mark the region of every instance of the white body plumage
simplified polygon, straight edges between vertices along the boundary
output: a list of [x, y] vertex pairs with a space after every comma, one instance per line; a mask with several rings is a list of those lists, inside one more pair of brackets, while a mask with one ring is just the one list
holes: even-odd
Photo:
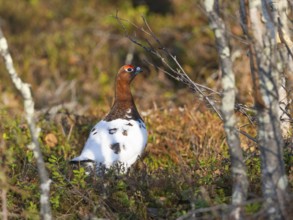
[[123, 119], [116, 119], [111, 121], [105, 121], [103, 120], [96, 124], [91, 131], [87, 141], [81, 153], [81, 155], [71, 160], [72, 162], [85, 161], [95, 161], [97, 167], [98, 166], [102, 165], [109, 168], [116, 163], [119, 162], [127, 169], [133, 164], [142, 153], [146, 145], [147, 141], [147, 131], [144, 122], [141, 120], [137, 121], [132, 119], [131, 120]]

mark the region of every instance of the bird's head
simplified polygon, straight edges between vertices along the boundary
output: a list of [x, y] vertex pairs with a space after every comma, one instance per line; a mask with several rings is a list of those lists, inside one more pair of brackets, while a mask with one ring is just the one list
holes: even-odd
[[129, 65], [125, 65], [121, 67], [119, 71], [117, 76], [118, 78], [118, 80], [122, 80], [127, 82], [130, 83], [135, 77], [138, 73], [142, 72], [142, 69], [140, 67], [136, 66], [135, 66], [128, 64]]

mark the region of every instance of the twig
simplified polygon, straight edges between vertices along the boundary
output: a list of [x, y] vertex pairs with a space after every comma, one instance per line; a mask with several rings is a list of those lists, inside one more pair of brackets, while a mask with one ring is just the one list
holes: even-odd
[[[148, 52], [154, 55], [161, 60], [164, 65], [170, 70], [168, 71], [164, 70], [164, 72], [173, 78], [185, 84], [194, 91], [200, 94], [200, 95], [213, 109], [217, 114], [222, 121], [222, 116], [216, 105], [214, 101], [209, 98], [209, 95], [205, 95], [204, 91], [200, 87], [204, 86], [198, 86], [199, 84], [193, 82], [185, 72], [175, 56], [168, 51], [161, 42], [156, 36], [153, 32], [148, 24], [146, 19], [142, 16], [143, 21], [147, 28], [147, 30], [143, 29], [144, 28], [139, 27], [128, 20], [118, 17], [118, 14], [116, 14], [115, 18], [121, 26], [127, 38], [135, 44], [141, 47]], [[146, 46], [137, 40], [128, 33], [127, 30], [122, 21], [128, 22], [136, 28], [146, 34], [152, 37], [158, 45], [158, 49], [164, 53], [167, 57], [171, 58], [178, 68], [177, 70], [171, 67], [167, 59], [153, 47], [151, 43], [147, 41], [148, 46]], [[221, 95], [217, 92], [210, 88], [205, 90], [211, 91], [215, 94]]]
[[[144, 17], [142, 18], [147, 29], [138, 26], [132, 22], [126, 19], [124, 19], [118, 16], [118, 13], [116, 13], [115, 18], [120, 25], [126, 37], [133, 43], [142, 48], [149, 53], [160, 59], [164, 66], [167, 67], [167, 70], [161, 68], [146, 60], [144, 61], [153, 66], [159, 69], [166, 74], [172, 78], [187, 85], [192, 91], [196, 93], [205, 101], [207, 105], [212, 107], [212, 108], [221, 120], [223, 120], [222, 114], [220, 113], [219, 108], [216, 104], [218, 102], [215, 97], [221, 99], [222, 93], [214, 90], [208, 87], [194, 82], [190, 78], [186, 73], [178, 61], [176, 57], [167, 50], [161, 42], [158, 37], [154, 34], [149, 25]], [[158, 46], [156, 49], [148, 39], [144, 39], [144, 42], [139, 42], [136, 38], [129, 34], [127, 29], [123, 23], [124, 22], [131, 24], [135, 28], [153, 39]], [[234, 110], [244, 112], [248, 108], [243, 105], [239, 104], [235, 104]], [[236, 130], [251, 140], [255, 142], [257, 140], [245, 132], [238, 129]], [[173, 68], [167, 59], [171, 59], [175, 63], [178, 68], [177, 70]], [[162, 51], [164, 53], [160, 53], [158, 50]]]
[[[0, 169], [1, 169], [0, 174], [3, 177], [0, 179], [1, 187], [2, 185], [1, 194], [2, 211], [2, 215], [0, 211], [0, 217], [3, 217], [0, 219], [7, 220], [8, 218], [7, 201], [7, 192], [8, 190], [6, 178], [5, 161], [5, 157], [4, 155], [0, 157], [2, 161]], [[0, 154], [4, 154], [2, 153], [5, 152], [5, 143], [3, 139], [2, 139], [0, 143]], [[3, 166], [2, 164], [3, 162]]]
[[2, 208], [2, 218], [3, 220], [7, 220], [8, 218], [7, 202], [7, 189], [5, 188], [4, 187], [1, 191]]
[[[234, 208], [236, 206], [232, 205], [221, 204], [221, 205], [214, 206], [205, 208], [201, 208], [194, 210], [189, 211], [188, 213], [176, 219], [178, 220], [182, 220], [189, 219], [193, 217], [196, 217], [197, 214], [206, 213], [213, 211], [213, 212], [221, 210], [229, 210]], [[263, 202], [263, 199], [256, 199], [252, 200], [245, 202], [239, 205], [244, 206], [250, 204], [252, 204], [258, 202]]]
[[[11, 212], [6, 214], [9, 215], [6, 217], [12, 217], [9, 219], [21, 219], [22, 216], [20, 214], [12, 213]], [[0, 212], [0, 217], [3, 217], [0, 219], [5, 220], [4, 215], [4, 213], [2, 212]]]
[[51, 213], [51, 209], [49, 199], [50, 185], [51, 181], [48, 177], [48, 175], [40, 148], [38, 138], [40, 130], [36, 125], [34, 117], [34, 102], [31, 94], [30, 85], [22, 81], [19, 77], [14, 67], [12, 58], [8, 50], [8, 44], [6, 39], [3, 34], [3, 33], [0, 27], [0, 54], [4, 59], [7, 71], [9, 74], [12, 81], [21, 94], [24, 101], [24, 108], [26, 115], [26, 119], [29, 126], [32, 141], [29, 145], [28, 148], [32, 150], [35, 158], [37, 162], [38, 173], [40, 178], [41, 183], [40, 187], [41, 191], [40, 204], [40, 214], [42, 219], [48, 220], [52, 219]]
[[[207, 96], [212, 95], [210, 94], [214, 95], [212, 94], [219, 95], [220, 97], [221, 93], [214, 90], [206, 86], [193, 82], [196, 86], [202, 89], [210, 92], [211, 93], [205, 96]], [[161, 68], [156, 66], [152, 63], [147, 60], [144, 59], [144, 61], [156, 68], [157, 68], [163, 72], [176, 80], [180, 81], [178, 79], [178, 78], [167, 71]]]

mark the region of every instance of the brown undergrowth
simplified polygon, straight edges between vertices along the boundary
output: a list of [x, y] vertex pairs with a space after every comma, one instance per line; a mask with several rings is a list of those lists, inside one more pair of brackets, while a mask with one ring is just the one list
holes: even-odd
[[[49, 173], [52, 180], [51, 191], [51, 202], [54, 216], [58, 219], [86, 218], [95, 216], [112, 219], [174, 219], [184, 214], [190, 210], [224, 204], [229, 204], [231, 195], [231, 180], [229, 156], [221, 121], [212, 113], [201, 104], [197, 104], [167, 109], [152, 109], [143, 113], [149, 132], [149, 141], [144, 154], [126, 175], [117, 176], [111, 171], [103, 177], [86, 176], [83, 167], [74, 169], [68, 164], [69, 159], [78, 154], [83, 146], [91, 126], [103, 116], [103, 110], [99, 116], [92, 117], [78, 116], [63, 110], [53, 115], [45, 114], [39, 116], [40, 125], [42, 129], [41, 138], [42, 148]], [[3, 153], [1, 163], [1, 186], [8, 189], [7, 199], [9, 213], [20, 218], [38, 217], [39, 183], [35, 163], [31, 151], [25, 147], [29, 140], [27, 128], [23, 120], [18, 117], [11, 120], [7, 112], [3, 110], [1, 116], [2, 123], [1, 128], [3, 140], [2, 147]], [[250, 199], [258, 198], [261, 194], [260, 189], [260, 168], [257, 149], [253, 148], [253, 143], [246, 138], [242, 138], [242, 143], [244, 150], [250, 181]], [[198, 215], [204, 219], [210, 217], [219, 218], [225, 211], [221, 210]], [[248, 213], [253, 213], [260, 208], [260, 203], [256, 202], [247, 206]], [[246, 130], [253, 134], [254, 130], [252, 126]], [[246, 119], [240, 117], [239, 124]], [[287, 170], [291, 176], [292, 171]]]

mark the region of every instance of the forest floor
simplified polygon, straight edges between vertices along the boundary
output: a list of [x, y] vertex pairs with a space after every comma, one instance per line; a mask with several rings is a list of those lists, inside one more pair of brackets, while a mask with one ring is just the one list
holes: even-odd
[[[174, 219], [186, 214], [191, 210], [219, 206], [209, 211], [198, 212], [197, 216], [203, 219], [217, 218], [228, 213], [230, 209], [231, 193], [232, 186], [229, 153], [222, 127], [222, 122], [200, 103], [187, 106], [167, 109], [150, 109], [142, 114], [149, 132], [148, 144], [144, 154], [130, 170], [126, 175], [117, 175], [111, 171], [103, 177], [87, 176], [83, 167], [73, 169], [69, 163], [70, 159], [79, 154], [91, 128], [103, 115], [92, 117], [78, 116], [70, 113], [64, 109], [53, 115], [43, 113], [39, 117], [39, 125], [42, 129], [40, 138], [44, 158], [52, 180], [51, 189], [51, 202], [54, 215], [56, 219], [65, 219], [84, 218], [94, 216], [112, 219]], [[1, 116], [1, 128], [3, 140], [1, 144], [1, 186], [8, 188], [7, 200], [10, 217], [33, 218], [38, 216], [39, 193], [39, 180], [35, 161], [31, 150], [26, 147], [30, 140], [28, 130], [24, 119], [20, 117], [11, 117], [2, 109]], [[261, 208], [261, 183], [259, 151], [253, 142], [242, 136], [242, 145], [248, 170], [249, 184], [249, 203], [244, 206], [249, 216], [257, 216]], [[286, 169], [291, 185], [293, 181], [292, 158], [292, 146], [286, 145], [285, 150]], [[247, 131], [253, 132], [253, 127], [249, 127]]]

